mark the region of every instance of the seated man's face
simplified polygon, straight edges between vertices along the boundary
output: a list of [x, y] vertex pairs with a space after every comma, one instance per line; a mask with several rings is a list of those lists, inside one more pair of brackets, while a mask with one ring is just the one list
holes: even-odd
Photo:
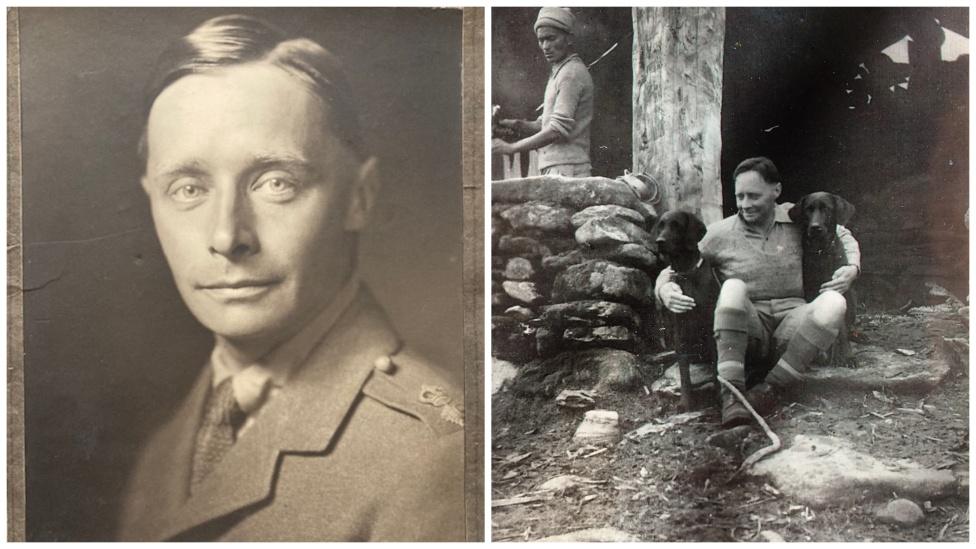
[[231, 340], [272, 342], [296, 332], [331, 300], [351, 270], [355, 245], [349, 221], [350, 188], [357, 172], [353, 154], [330, 135], [320, 99], [295, 78], [271, 64], [254, 63], [181, 78], [164, 90], [154, 102], [147, 125], [148, 158], [143, 185], [149, 197], [156, 230], [181, 296], [197, 319], [212, 331]]
[[780, 194], [781, 187], [779, 183], [771, 184], [765, 181], [762, 175], [755, 171], [746, 171], [739, 174], [735, 179], [735, 195], [737, 208], [745, 222], [751, 225], [755, 224], [760, 225], [767, 223], [774, 214], [777, 199]]

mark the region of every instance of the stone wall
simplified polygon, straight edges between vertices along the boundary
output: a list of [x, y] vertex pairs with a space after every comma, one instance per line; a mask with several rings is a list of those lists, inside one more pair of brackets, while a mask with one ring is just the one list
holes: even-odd
[[616, 360], [651, 350], [654, 345], [653, 282], [661, 268], [652, 250], [654, 246], [650, 231], [658, 216], [653, 204], [643, 201], [657, 194], [636, 179], [576, 178], [541, 176], [492, 182], [492, 356], [519, 364], [586, 349], [612, 349]]

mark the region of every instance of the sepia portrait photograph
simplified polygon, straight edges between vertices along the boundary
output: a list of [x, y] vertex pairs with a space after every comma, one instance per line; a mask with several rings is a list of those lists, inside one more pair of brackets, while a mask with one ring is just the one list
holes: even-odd
[[8, 539], [34, 541], [477, 541], [483, 538], [483, 216], [483, 11], [479, 8], [15, 8], [8, 10], [8, 323]]
[[659, 7], [548, 7], [492, 7], [490, 30], [490, 352], [491, 358], [490, 496], [492, 541], [797, 542], [964, 542], [969, 540], [969, 194], [970, 15], [967, 7]]

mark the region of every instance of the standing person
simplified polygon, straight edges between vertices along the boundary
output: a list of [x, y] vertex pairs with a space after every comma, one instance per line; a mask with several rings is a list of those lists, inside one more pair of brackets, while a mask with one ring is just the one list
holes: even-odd
[[537, 120], [501, 120], [500, 125], [533, 135], [513, 143], [508, 143], [500, 139], [493, 139], [492, 154], [514, 154], [538, 149], [538, 165], [542, 174], [575, 177], [587, 177], [591, 175], [590, 145], [590, 125], [592, 121], [594, 89], [592, 79], [585, 64], [573, 49], [575, 17], [568, 8], [547, 7], [540, 10], [534, 28], [539, 45], [550, 67], [550, 74], [545, 92], [542, 115]]
[[[760, 413], [773, 407], [785, 391], [802, 384], [806, 370], [819, 352], [828, 350], [845, 323], [846, 302], [842, 294], [850, 288], [860, 271], [860, 249], [850, 231], [838, 224], [837, 234], [844, 246], [848, 264], [837, 269], [830, 280], [823, 284], [819, 295], [809, 304], [804, 299], [802, 276], [802, 237], [800, 228], [789, 219], [788, 207], [775, 203], [782, 191], [780, 175], [772, 161], [762, 156], [743, 160], [733, 172], [738, 213], [710, 225], [699, 246], [703, 257], [711, 263], [722, 284], [715, 311], [714, 326], [719, 374], [742, 392], [748, 380], [755, 383], [744, 395]], [[680, 314], [690, 311], [696, 304], [673, 282], [669, 267], [659, 275], [655, 287], [656, 298], [670, 311]], [[721, 402], [722, 427], [727, 428], [749, 423], [752, 418], [746, 409], [723, 386]]]
[[289, 36], [260, 19], [231, 14], [206, 21], [165, 52], [148, 90], [145, 129], [140, 148], [145, 169], [141, 184], [150, 202], [154, 226], [180, 295], [194, 316], [215, 335], [212, 356], [176, 413], [144, 446], [122, 501], [121, 540], [346, 540], [464, 540], [463, 407], [457, 393], [438, 377], [435, 367], [406, 349], [357, 273], [358, 234], [366, 225], [379, 188], [376, 159], [365, 148], [350, 88], [337, 58], [314, 41]]

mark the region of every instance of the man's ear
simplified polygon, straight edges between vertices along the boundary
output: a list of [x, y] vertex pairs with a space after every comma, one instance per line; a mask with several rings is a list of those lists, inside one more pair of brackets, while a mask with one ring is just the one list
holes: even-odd
[[351, 186], [344, 227], [348, 231], [361, 231], [366, 225], [371, 211], [374, 206], [380, 185], [376, 157], [370, 157], [360, 165], [356, 178]]
[[841, 225], [846, 225], [854, 215], [855, 209], [852, 204], [840, 196], [832, 194], [832, 199], [834, 203], [836, 222]]
[[777, 199], [780, 197], [782, 190], [782, 184], [780, 183], [775, 183], [774, 188], [775, 195], [775, 199]]

